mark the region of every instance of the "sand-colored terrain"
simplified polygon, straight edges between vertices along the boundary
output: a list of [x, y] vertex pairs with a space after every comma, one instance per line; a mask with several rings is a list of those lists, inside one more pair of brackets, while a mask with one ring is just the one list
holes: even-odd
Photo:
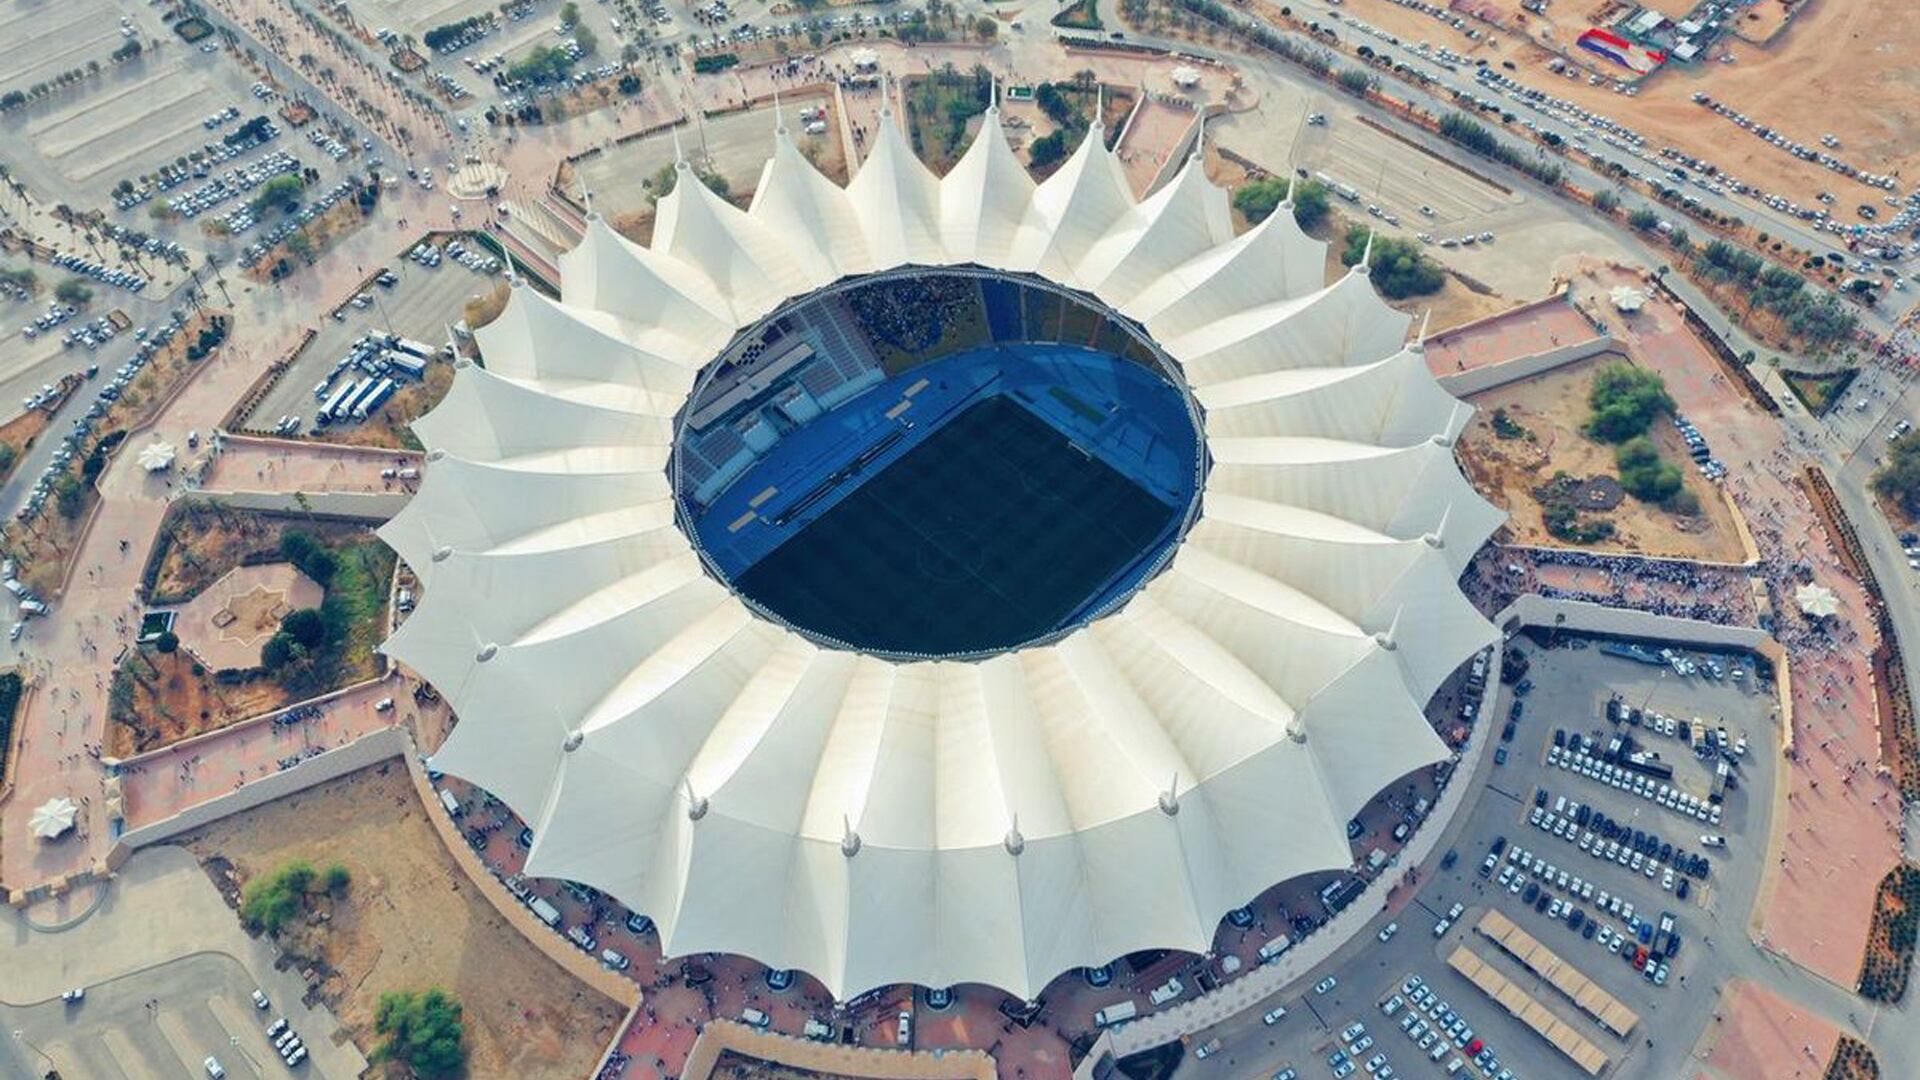
[[[1620, 361], [1619, 356], [1601, 356], [1470, 397], [1477, 410], [1461, 441], [1461, 455], [1477, 488], [1511, 513], [1507, 526], [1514, 543], [1569, 546], [1546, 531], [1541, 505], [1530, 492], [1561, 470], [1580, 478], [1615, 474], [1614, 447], [1586, 438], [1579, 429], [1589, 413], [1588, 394], [1594, 373], [1602, 365]], [[1727, 562], [1741, 561], [1743, 553], [1732, 512], [1716, 488], [1693, 470], [1684, 443], [1670, 424], [1659, 421], [1651, 433], [1664, 458], [1682, 467], [1687, 489], [1700, 501], [1698, 516], [1677, 515], [1630, 498], [1603, 516], [1615, 525], [1613, 538], [1593, 545], [1592, 549]], [[1499, 408], [1532, 437], [1500, 439], [1493, 430], [1493, 414]]]
[[[1879, 203], [1884, 193], [1794, 157], [1690, 100], [1700, 90], [1810, 146], [1830, 131], [1842, 140], [1837, 155], [1866, 171], [1911, 176], [1920, 159], [1920, 23], [1903, 0], [1808, 0], [1797, 17], [1762, 46], [1736, 39], [1727, 48], [1734, 60], [1672, 67], [1643, 82], [1636, 98], [1551, 73], [1544, 67], [1553, 54], [1527, 34], [1552, 42], [1555, 49], [1575, 50], [1574, 39], [1592, 24], [1586, 17], [1610, 6], [1600, 4], [1548, 9], [1553, 21], [1518, 11], [1517, 2], [1495, 4], [1529, 20], [1507, 19], [1513, 33], [1486, 35], [1477, 43], [1441, 21], [1385, 0], [1349, 0], [1343, 11], [1412, 43], [1426, 41], [1493, 64], [1515, 61], [1519, 80], [1631, 125], [1656, 146], [1677, 145], [1754, 185], [1809, 204], [1818, 191], [1833, 191], [1843, 209], [1861, 202]], [[1583, 52], [1581, 62], [1605, 63]]]
[[295, 928], [294, 942], [319, 947], [320, 991], [364, 1051], [374, 1048], [373, 1010], [382, 991], [443, 986], [463, 1004], [471, 1077], [576, 1078], [587, 1076], [621, 1019], [617, 1005], [573, 978], [521, 936], [471, 884], [443, 848], [402, 765], [391, 761], [232, 817], [193, 834], [182, 842], [203, 861], [227, 859], [244, 880], [299, 857], [319, 866], [341, 861], [352, 875], [352, 886], [324, 928]]

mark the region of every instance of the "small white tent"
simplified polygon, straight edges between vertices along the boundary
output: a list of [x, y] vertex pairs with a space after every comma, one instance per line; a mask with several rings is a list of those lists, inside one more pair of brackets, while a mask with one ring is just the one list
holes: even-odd
[[1826, 586], [1810, 583], [1799, 586], [1796, 590], [1796, 601], [1802, 612], [1809, 616], [1821, 618], [1834, 616], [1838, 612], [1839, 604], [1836, 594]]
[[148, 472], [159, 472], [167, 470], [173, 465], [176, 455], [176, 449], [172, 444], [164, 441], [158, 441], [149, 444], [142, 448], [137, 457], [138, 464]]
[[30, 828], [34, 836], [44, 840], [56, 839], [73, 827], [78, 811], [78, 805], [69, 797], [61, 796], [49, 800], [34, 810], [30, 818]]

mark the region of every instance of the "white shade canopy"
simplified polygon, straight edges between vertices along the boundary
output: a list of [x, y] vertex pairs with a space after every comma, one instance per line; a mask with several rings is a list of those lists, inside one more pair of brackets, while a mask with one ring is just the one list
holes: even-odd
[[1182, 88], [1190, 88], [1200, 81], [1201, 75], [1199, 71], [1190, 65], [1180, 65], [1175, 67], [1170, 71], [1169, 76], [1173, 83]]
[[[518, 286], [500, 319], [476, 332], [486, 366], [463, 365], [445, 401], [415, 427], [431, 452], [421, 491], [380, 533], [423, 577], [425, 602], [383, 648], [436, 683], [461, 719], [433, 763], [504, 798], [536, 832], [526, 871], [591, 884], [656, 920], [666, 953], [731, 952], [811, 973], [842, 998], [885, 983], [988, 983], [1029, 998], [1060, 972], [1155, 946], [1206, 951], [1223, 914], [1286, 878], [1352, 864], [1345, 822], [1386, 785], [1447, 755], [1422, 708], [1442, 679], [1497, 635], [1460, 593], [1458, 574], [1503, 518], [1464, 481], [1450, 447], [1470, 412], [1437, 386], [1402, 315], [1376, 297], [1363, 267], [1326, 286], [1323, 245], [1299, 231], [1287, 206], [1241, 237], [1197, 160], [1141, 202], [1096, 128], [1051, 178], [1037, 186], [1008, 147], [996, 108], [952, 172], [936, 180], [885, 112], [859, 176], [843, 191], [779, 134], [747, 212], [683, 174], [660, 206], [651, 247], [631, 244], [594, 216], [579, 247], [562, 257], [563, 302]], [[703, 365], [775, 305], [850, 275], [960, 263], [1037, 274], [1090, 294], [1142, 325], [1180, 366], [1206, 414], [1203, 510], [1166, 567], [1118, 609], [1059, 639], [971, 662], [902, 662], [827, 648], [759, 616], [707, 570], [678, 524], [666, 466], [673, 425]]]
[[1839, 611], [1839, 601], [1833, 590], [1823, 585], [1809, 583], [1798, 586], [1795, 593], [1796, 601], [1802, 612], [1812, 617], [1832, 617]]
[[34, 836], [43, 840], [56, 839], [73, 827], [78, 813], [78, 806], [70, 797], [60, 796], [51, 799], [34, 809], [30, 817], [29, 826]]
[[149, 472], [163, 471], [171, 467], [176, 457], [176, 449], [173, 444], [163, 441], [155, 441], [142, 447], [137, 457], [137, 461], [141, 468]]

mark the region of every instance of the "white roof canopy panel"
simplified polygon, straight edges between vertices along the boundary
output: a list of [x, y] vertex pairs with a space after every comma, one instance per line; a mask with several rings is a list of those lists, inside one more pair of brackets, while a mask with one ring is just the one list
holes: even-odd
[[[1206, 949], [1222, 914], [1280, 880], [1352, 862], [1343, 823], [1378, 790], [1446, 752], [1421, 711], [1434, 686], [1494, 632], [1460, 595], [1456, 575], [1502, 518], [1465, 483], [1450, 448], [1468, 413], [1444, 392], [1362, 272], [1323, 282], [1323, 249], [1282, 212], [1231, 239], [1224, 199], [1196, 161], [1143, 203], [1133, 199], [1110, 151], [1092, 140], [1037, 186], [1005, 140], [996, 109], [951, 172], [937, 181], [884, 116], [867, 162], [846, 190], [827, 180], [782, 136], [744, 213], [682, 169], [647, 248], [626, 242], [594, 217], [580, 246], [563, 257], [563, 303], [517, 288], [503, 316], [478, 334], [487, 367], [462, 366], [452, 391], [418, 430], [432, 452], [420, 492], [381, 532], [423, 577], [423, 604], [384, 646], [441, 688], [461, 719], [434, 764], [498, 793], [535, 828], [529, 871], [594, 884], [656, 920], [669, 954], [727, 950], [812, 973], [843, 998], [879, 984], [984, 982], [1030, 997], [1062, 971], [1150, 947]], [[781, 303], [848, 275], [902, 265], [1037, 270], [1140, 321], [1188, 376], [1204, 409], [1208, 460], [1197, 518], [1166, 567], [1115, 611], [1054, 641], [972, 661], [906, 662], [826, 648], [762, 618], [706, 570], [678, 524], [666, 469], [674, 428], [699, 371], [731, 338]]]

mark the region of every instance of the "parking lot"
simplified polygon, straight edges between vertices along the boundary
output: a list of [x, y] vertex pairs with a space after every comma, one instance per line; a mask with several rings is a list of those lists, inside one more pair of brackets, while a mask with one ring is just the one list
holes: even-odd
[[[73, 0], [55, 5], [16, 4], [0, 15], [0, 92], [27, 88], [39, 82], [49, 82], [64, 71], [85, 67], [91, 59], [106, 65], [109, 53], [125, 40], [118, 21], [123, 9], [109, 0]], [[144, 21], [147, 17], [128, 9], [126, 13]], [[158, 28], [156, 18], [149, 25]]]
[[339, 310], [343, 318], [322, 317], [317, 335], [290, 369], [239, 426], [245, 430], [273, 431], [283, 417], [299, 417], [299, 432], [312, 432], [316, 413], [325, 399], [315, 397], [315, 388], [352, 349], [355, 341], [370, 332], [417, 340], [437, 348], [448, 342], [449, 326], [462, 318], [462, 306], [473, 296], [488, 292], [499, 278], [475, 271], [444, 255], [437, 267], [427, 267], [410, 258], [396, 257], [385, 262], [397, 280], [390, 288], [371, 283], [359, 293], [370, 297], [363, 306], [355, 306], [351, 297], [344, 298]]
[[[634, 214], [650, 209], [651, 193], [643, 186], [674, 161], [674, 136], [666, 131], [619, 145], [576, 163], [578, 181], [593, 193], [595, 208], [617, 227]], [[704, 120], [679, 130], [680, 145], [689, 159], [707, 161], [715, 171], [726, 178], [734, 194], [750, 191], [758, 182], [776, 124], [771, 105]], [[799, 107], [786, 100], [788, 108]]]
[[[324, 106], [318, 119], [295, 130], [280, 114], [285, 101], [279, 92], [221, 49], [183, 46], [151, 8], [119, 8], [98, 0], [79, 0], [47, 9], [10, 9], [0, 20], [0, 49], [9, 77], [48, 56], [68, 58], [60, 70], [98, 60], [101, 69], [41, 101], [0, 115], [0, 135], [9, 142], [8, 167], [37, 199], [21, 225], [50, 248], [153, 279], [163, 293], [184, 275], [163, 269], [167, 257], [198, 266], [209, 252], [227, 264], [240, 260], [250, 245], [271, 240], [267, 230], [284, 224], [276, 212], [259, 221], [247, 206], [253, 191], [273, 176], [312, 168], [318, 175], [300, 196], [301, 212], [316, 208], [372, 159], [367, 134], [334, 122]], [[112, 242], [86, 243], [46, 213], [56, 203], [84, 212], [103, 210]], [[149, 47], [123, 64], [109, 60], [111, 50], [136, 39]], [[146, 249], [140, 265], [120, 262], [117, 249], [130, 243]], [[41, 274], [50, 285], [73, 271], [47, 266]]]
[[[36, 1075], [50, 1064], [64, 1076], [97, 1080], [143, 1080], [206, 1075], [204, 1061], [214, 1056], [230, 1078], [244, 1080], [286, 1074], [287, 1069], [265, 1035], [269, 1024], [281, 1015], [270, 1000], [268, 1009], [258, 1009], [250, 998], [256, 987], [238, 962], [221, 953], [199, 953], [87, 988], [83, 999], [75, 1003], [56, 999], [27, 1006], [0, 1006], [0, 1021], [14, 1037], [0, 1059], [7, 1075]], [[317, 1076], [325, 1074], [304, 1060], [298, 1068]]]
[[[1496, 726], [1486, 790], [1452, 827], [1455, 860], [1421, 885], [1412, 903], [1390, 909], [1330, 967], [1312, 973], [1309, 985], [1330, 972], [1335, 983], [1324, 992], [1294, 990], [1193, 1038], [1196, 1046], [1218, 1038], [1220, 1051], [1182, 1065], [1183, 1076], [1237, 1076], [1295, 1068], [1303, 1078], [1339, 1073], [1338, 1053], [1365, 1075], [1365, 1063], [1381, 1052], [1399, 1075], [1434, 1075], [1478, 1039], [1499, 1061], [1483, 1075], [1534, 1078], [1584, 1075], [1576, 1065], [1447, 963], [1458, 948], [1510, 981], [1610, 1060], [1602, 1076], [1657, 1080], [1678, 1076], [1715, 1009], [1723, 980], [1713, 942], [1740, 939], [1762, 873], [1776, 749], [1771, 685], [1723, 656], [1717, 680], [1700, 664], [1692, 673], [1607, 654], [1588, 641], [1545, 651], [1523, 637], [1514, 639], [1530, 662], [1510, 742], [1500, 739], [1517, 687], [1503, 686], [1491, 722]], [[1549, 762], [1555, 729], [1599, 735], [1598, 755], [1622, 732], [1674, 771], [1669, 787], [1706, 799], [1715, 767], [1676, 737], [1647, 731], [1648, 715], [1726, 727], [1730, 743], [1744, 735], [1748, 750], [1730, 770], [1739, 786], [1726, 792], [1717, 826], [1653, 799]], [[1610, 1032], [1474, 927], [1489, 909], [1498, 911], [1641, 1018], [1625, 1039]], [[1592, 855], [1598, 814], [1625, 830], [1659, 836], [1651, 848], [1673, 847], [1653, 871]], [[1645, 925], [1646, 946], [1670, 946], [1662, 925], [1667, 912], [1682, 943], [1677, 953], [1661, 953], [1667, 969], [1662, 986], [1634, 963]], [[1683, 852], [1708, 859], [1707, 877], [1665, 876]], [[1609, 723], [1604, 710], [1611, 695], [1641, 713], [1641, 725]], [[1375, 1040], [1356, 1053], [1340, 1032], [1357, 1020]], [[1441, 1006], [1430, 1012], [1402, 987], [1413, 975]], [[1548, 831], [1545, 816], [1577, 821], [1584, 806], [1587, 826]], [[1470, 1034], [1462, 1040], [1445, 1031], [1447, 1009]], [[1539, 826], [1528, 823], [1540, 790], [1547, 792]], [[1724, 835], [1726, 847], [1703, 847], [1702, 835]], [[1403, 999], [1389, 1018], [1380, 1006], [1397, 994]], [[1271, 1025], [1262, 1021], [1276, 1005], [1288, 1013]], [[1442, 1041], [1454, 1048], [1431, 1060]]]

